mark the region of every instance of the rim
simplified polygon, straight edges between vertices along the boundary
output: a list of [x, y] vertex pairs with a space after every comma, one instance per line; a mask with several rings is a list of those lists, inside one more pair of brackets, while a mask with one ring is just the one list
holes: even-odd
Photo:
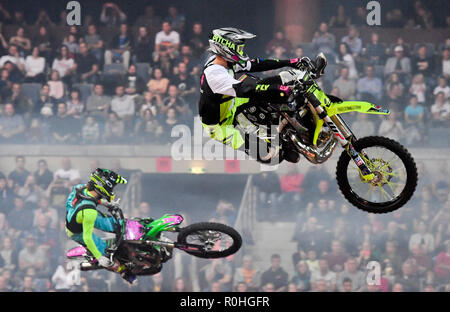
[[383, 146], [374, 146], [363, 149], [368, 157], [368, 164], [370, 169], [374, 172], [376, 177], [373, 182], [366, 182], [361, 179], [359, 170], [352, 160], [347, 167], [347, 175], [348, 181], [353, 193], [358, 197], [364, 201], [382, 205], [393, 202], [399, 199], [406, 186], [407, 180], [407, 171], [405, 165], [399, 156], [389, 149]]
[[205, 251], [209, 252], [214, 251], [222, 252], [228, 249], [233, 244], [234, 240], [231, 236], [225, 233], [219, 231], [211, 230], [203, 230], [197, 231], [191, 233], [186, 236], [186, 243], [191, 244], [204, 245]]

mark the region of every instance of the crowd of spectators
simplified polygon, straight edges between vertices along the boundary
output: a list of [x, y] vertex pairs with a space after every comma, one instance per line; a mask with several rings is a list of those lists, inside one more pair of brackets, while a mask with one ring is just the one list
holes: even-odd
[[[432, 136], [445, 136], [450, 124], [450, 102], [448, 80], [450, 76], [450, 38], [446, 38], [439, 45], [427, 42], [410, 44], [401, 37], [396, 38], [394, 43], [381, 42], [378, 30], [372, 31], [369, 42], [365, 42], [360, 38], [358, 26], [365, 25], [359, 23], [357, 18], [346, 17], [344, 6], [340, 6], [337, 14], [328, 21], [321, 22], [311, 42], [303, 43], [293, 47], [282, 30], [276, 31], [274, 37], [266, 46], [266, 54], [271, 57], [282, 59], [290, 55], [314, 57], [315, 53], [322, 52], [327, 56], [328, 64], [324, 75], [318, 82], [325, 91], [344, 100], [361, 100], [368, 101], [389, 109], [392, 113], [389, 117], [369, 118], [361, 114], [346, 114], [344, 117], [358, 136], [377, 135], [388, 136], [410, 146], [418, 146], [433, 140]], [[330, 30], [331, 27], [347, 27], [347, 34], [338, 39]], [[420, 0], [415, 5], [417, 10], [421, 11]], [[443, 130], [440, 134], [432, 130]], [[272, 75], [274, 71], [267, 73]]]
[[[426, 29], [430, 30], [436, 28], [450, 26], [450, 17], [445, 15], [439, 7], [437, 2], [434, 6], [424, 1], [417, 0], [413, 1], [399, 1], [388, 3], [388, 1], [379, 2], [383, 11], [380, 22], [385, 27], [394, 28], [417, 29]], [[347, 27], [352, 24], [358, 26], [366, 26], [368, 11], [362, 3], [355, 5], [351, 3], [341, 3], [337, 2], [335, 5], [336, 9], [328, 21], [329, 27]]]
[[[194, 22], [190, 32], [185, 29], [185, 16], [177, 11], [176, 6], [170, 6], [165, 18], [154, 15], [152, 6], [146, 6], [144, 14], [133, 23], [127, 22], [127, 16], [115, 3], [105, 3], [97, 23], [90, 19], [86, 20], [83, 27], [72, 26], [63, 28], [62, 41], [50, 31], [55, 25], [46, 14], [45, 10], [41, 11], [34, 27], [40, 31], [35, 35], [26, 32], [27, 26], [24, 21], [20, 23], [2, 7], [3, 17], [9, 17], [9, 27], [16, 26], [15, 34], [5, 39], [2, 28], [0, 35], [1, 42], [0, 49], [0, 143], [47, 143], [67, 144], [79, 142], [84, 144], [121, 143], [169, 143], [171, 128], [178, 123], [192, 126], [199, 91], [198, 80], [201, 61], [206, 53], [205, 44], [207, 40], [201, 23]], [[100, 28], [107, 32], [118, 31], [105, 40], [105, 34], [98, 32]]]
[[[299, 173], [297, 165], [290, 165], [286, 173], [280, 176], [272, 172], [264, 172], [255, 176], [253, 181], [258, 193], [257, 215], [258, 221], [273, 222], [295, 221], [295, 230], [293, 236], [286, 239], [297, 244], [297, 249], [280, 255], [271, 255], [272, 267], [266, 272], [254, 272], [255, 283], [248, 275], [247, 287], [267, 288], [280, 291], [348, 291], [370, 292], [377, 291], [403, 291], [407, 292], [450, 291], [450, 204], [448, 172], [448, 166], [443, 162], [440, 167], [443, 171], [432, 175], [423, 163], [419, 164], [420, 183], [412, 200], [399, 210], [388, 214], [369, 214], [352, 207], [340, 194], [336, 187], [334, 178], [322, 167], [313, 166], [305, 173]], [[378, 285], [369, 285], [367, 280], [373, 267], [367, 266], [370, 261], [377, 261], [380, 266], [381, 278]], [[292, 276], [286, 273], [287, 265], [296, 270]], [[284, 261], [284, 269], [280, 268], [279, 259], [281, 255]]]
[[[170, 129], [177, 124], [193, 125], [193, 117], [197, 115], [198, 84], [201, 67], [207, 56], [207, 31], [201, 23], [189, 21], [175, 6], [170, 6], [165, 17], [156, 16], [151, 5], [146, 7], [143, 14], [132, 23], [127, 18], [126, 12], [114, 3], [105, 3], [97, 20], [90, 15], [81, 26], [65, 26], [62, 36], [55, 36], [51, 30], [55, 25], [44, 10], [40, 10], [39, 17], [33, 27], [38, 30], [36, 34], [26, 33], [30, 30], [19, 11], [12, 13], [1, 7], [3, 22], [16, 27], [8, 39], [3, 35], [4, 26], [0, 32], [0, 143], [55, 143], [59, 144], [80, 142], [87, 144], [129, 143], [136, 144], [170, 142]], [[320, 24], [311, 42], [294, 46], [285, 36], [283, 30], [277, 30], [265, 50], [266, 57], [282, 58], [308, 56], [313, 58], [316, 53], [323, 52], [328, 58], [327, 74], [318, 82], [326, 91], [345, 100], [360, 99], [374, 102], [395, 112], [389, 117], [371, 118], [348, 116], [357, 133], [387, 135], [408, 145], [427, 143], [430, 128], [448, 129], [450, 113], [448, 78], [450, 74], [450, 37], [440, 44], [422, 43], [410, 44], [399, 37], [393, 45], [381, 41], [378, 32], [374, 31], [369, 42], [363, 42], [359, 36], [360, 17], [366, 12], [359, 7], [351, 17], [340, 5], [336, 15]], [[430, 12], [418, 0], [414, 6], [414, 15], [404, 19], [407, 25], [429, 28]], [[336, 39], [329, 27], [348, 27], [347, 35]], [[397, 10], [387, 12], [386, 20], [398, 20]], [[105, 31], [116, 33], [106, 36]]]

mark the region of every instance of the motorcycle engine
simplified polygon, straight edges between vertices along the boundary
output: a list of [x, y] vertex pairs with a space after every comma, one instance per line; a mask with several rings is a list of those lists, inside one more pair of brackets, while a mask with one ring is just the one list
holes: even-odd
[[279, 115], [277, 111], [269, 105], [264, 106], [255, 104], [244, 109], [242, 113], [253, 123], [257, 125], [268, 126], [273, 125], [277, 125], [279, 121], [278, 119]]

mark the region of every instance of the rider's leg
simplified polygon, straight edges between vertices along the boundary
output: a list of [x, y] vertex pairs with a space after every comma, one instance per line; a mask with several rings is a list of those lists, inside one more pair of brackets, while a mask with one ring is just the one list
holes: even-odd
[[[94, 224], [94, 228], [98, 229], [105, 232], [114, 233], [115, 231], [115, 227], [117, 223], [115, 219], [116, 218], [104, 216], [100, 214], [98, 214]], [[105, 256], [109, 258], [115, 254], [111, 250], [107, 250], [107, 248], [111, 247], [115, 241], [115, 239], [107, 239], [103, 240], [99, 238], [99, 240], [94, 240], [100, 252]], [[112, 270], [117, 272], [121, 272], [125, 267], [121, 266], [118, 260], [113, 260], [115, 261], [115, 265]], [[92, 237], [95, 237], [94, 233]], [[101, 246], [101, 250], [99, 246]]]
[[[107, 247], [107, 243], [104, 241], [98, 236], [94, 234], [92, 234], [92, 238], [97, 248], [104, 257], [105, 255], [106, 249]], [[87, 246], [86, 245], [83, 239], [83, 233], [74, 233], [70, 238], [82, 245], [85, 246]]]
[[[235, 115], [240, 112], [251, 103], [248, 98], [242, 98], [236, 97], [234, 100], [234, 105], [228, 110], [226, 119], [222, 120], [221, 124], [211, 125], [203, 124], [204, 129], [210, 136], [210, 137], [231, 147], [236, 150], [241, 150], [245, 152], [259, 161], [265, 163], [270, 163], [273, 156], [278, 156], [278, 151], [277, 147], [271, 147], [271, 150], [262, 148], [260, 152], [254, 153], [250, 155], [250, 147], [253, 147], [247, 140], [242, 137], [242, 132], [234, 127], [235, 121]], [[258, 151], [260, 146], [267, 146], [267, 142], [260, 140], [260, 142], [256, 143], [256, 151]]]
[[248, 134], [244, 134], [245, 140], [242, 136], [241, 131], [235, 128], [231, 125], [215, 125], [213, 126], [205, 126], [211, 137], [212, 138], [220, 142], [233, 148], [233, 149], [243, 151], [251, 157], [262, 163], [270, 163], [272, 158], [268, 151], [267, 147], [270, 145], [257, 137], [257, 136]]
[[114, 233], [115, 231], [115, 227], [117, 223], [115, 219], [112, 217], [105, 217], [99, 214], [98, 215], [95, 221], [94, 227], [105, 232]]

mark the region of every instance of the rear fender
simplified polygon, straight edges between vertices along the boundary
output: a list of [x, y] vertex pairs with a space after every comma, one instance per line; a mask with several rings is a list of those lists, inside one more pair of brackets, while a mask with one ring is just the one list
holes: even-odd
[[79, 246], [69, 250], [66, 254], [67, 258], [71, 259], [83, 257], [87, 256], [87, 251], [85, 247], [83, 246]]

